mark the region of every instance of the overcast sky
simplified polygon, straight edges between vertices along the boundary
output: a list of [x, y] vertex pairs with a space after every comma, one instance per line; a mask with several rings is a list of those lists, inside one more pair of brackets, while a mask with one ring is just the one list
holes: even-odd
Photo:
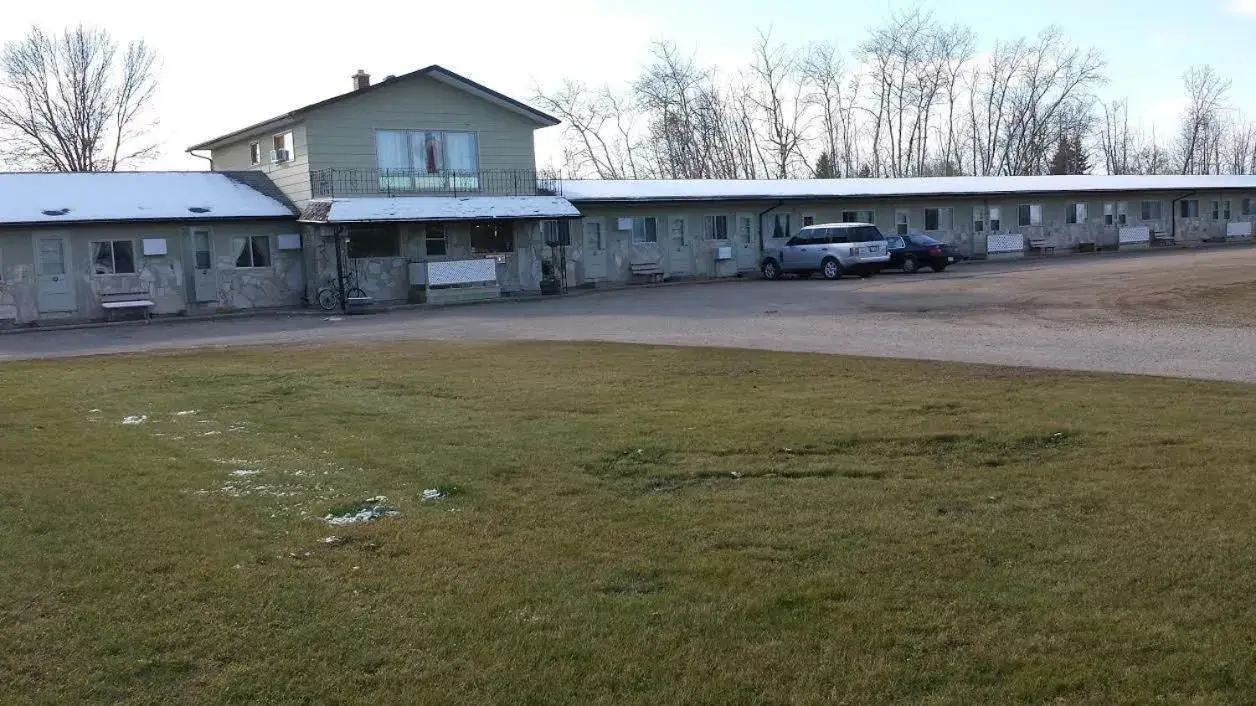
[[[200, 169], [205, 163], [183, 153], [188, 145], [350, 89], [350, 75], [360, 67], [377, 79], [436, 63], [526, 102], [538, 85], [555, 85], [562, 77], [617, 84], [632, 78], [647, 60], [648, 43], [657, 37], [675, 40], [706, 64], [733, 67], [746, 63], [756, 29], [772, 26], [775, 36], [797, 46], [816, 40], [833, 40], [845, 49], [856, 46], [892, 3], [824, 0], [545, 0], [538, 2], [463, 0], [458, 2], [284, 3], [229, 0], [183, 5], [147, 0], [41, 0], [6, 3], [0, 39], [17, 39], [32, 23], [53, 29], [81, 21], [106, 28], [119, 39], [144, 38], [156, 47], [162, 58], [159, 104], [162, 157], [148, 168]], [[1233, 103], [1256, 117], [1256, 0], [1018, 0], [932, 0], [923, 4], [945, 22], [960, 21], [974, 27], [982, 50], [996, 39], [1032, 34], [1050, 24], [1061, 24], [1074, 42], [1101, 47], [1109, 60], [1107, 98], [1129, 97], [1133, 114], [1156, 119], [1165, 129], [1182, 106], [1180, 74], [1192, 64], [1211, 63], [1234, 81]], [[538, 133], [539, 161], [555, 160], [559, 127]]]

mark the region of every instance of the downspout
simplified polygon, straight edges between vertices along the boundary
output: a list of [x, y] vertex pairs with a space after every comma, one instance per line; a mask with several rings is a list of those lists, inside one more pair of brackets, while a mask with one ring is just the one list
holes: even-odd
[[[779, 199], [776, 204], [758, 214], [757, 221], [757, 225], [762, 226], [762, 216], [767, 214], [782, 206], [784, 203], [784, 199]], [[758, 229], [758, 235], [760, 254], [762, 255], [764, 248], [764, 237], [763, 230], [760, 226]]]
[[1173, 243], [1177, 245], [1177, 236], [1176, 229], [1178, 213], [1177, 203], [1182, 200], [1198, 194], [1197, 190], [1182, 195], [1176, 198], [1171, 201], [1171, 238]]
[[209, 157], [198, 154], [191, 150], [188, 150], [187, 153], [191, 156], [206, 160], [209, 164], [209, 168], [208, 171], [214, 171], [214, 162], [212, 156]]

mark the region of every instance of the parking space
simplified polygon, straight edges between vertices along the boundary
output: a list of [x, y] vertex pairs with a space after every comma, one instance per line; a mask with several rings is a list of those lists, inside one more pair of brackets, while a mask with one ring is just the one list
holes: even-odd
[[1256, 249], [1226, 249], [1133, 257], [1096, 257], [1027, 263], [966, 265], [940, 274], [886, 274], [868, 279], [753, 281], [640, 288], [553, 299], [497, 303], [437, 310], [406, 310], [361, 317], [276, 316], [0, 335], [0, 360], [259, 344], [316, 344], [425, 339], [612, 341], [675, 345], [722, 346], [1256, 381], [1256, 328], [1249, 326], [1256, 302]]

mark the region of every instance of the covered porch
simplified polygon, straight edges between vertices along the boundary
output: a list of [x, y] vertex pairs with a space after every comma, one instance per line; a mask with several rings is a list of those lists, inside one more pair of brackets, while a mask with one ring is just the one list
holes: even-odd
[[580, 214], [567, 200], [555, 196], [451, 197], [405, 197], [312, 200], [303, 210], [301, 220], [307, 234], [307, 268], [311, 272], [309, 297], [312, 302], [318, 289], [344, 281], [346, 289], [356, 286], [378, 302], [413, 302], [466, 301], [542, 291], [547, 269], [542, 263], [559, 255], [565, 244], [554, 237], [561, 229], [555, 225]]

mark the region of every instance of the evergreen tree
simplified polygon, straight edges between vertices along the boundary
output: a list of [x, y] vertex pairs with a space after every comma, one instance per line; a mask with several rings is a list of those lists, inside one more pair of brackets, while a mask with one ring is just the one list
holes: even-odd
[[827, 151], [822, 151], [817, 158], [814, 168], [814, 178], [821, 179], [829, 179], [840, 178], [836, 166], [832, 157]]

